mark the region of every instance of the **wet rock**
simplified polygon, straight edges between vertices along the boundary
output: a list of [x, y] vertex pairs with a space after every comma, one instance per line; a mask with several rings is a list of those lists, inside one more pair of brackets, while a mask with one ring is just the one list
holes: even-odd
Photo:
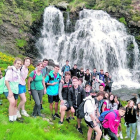
[[68, 7], [69, 4], [67, 2], [63, 1], [61, 2], [60, 2], [56, 5], [54, 6], [56, 7], [62, 11], [66, 11]]

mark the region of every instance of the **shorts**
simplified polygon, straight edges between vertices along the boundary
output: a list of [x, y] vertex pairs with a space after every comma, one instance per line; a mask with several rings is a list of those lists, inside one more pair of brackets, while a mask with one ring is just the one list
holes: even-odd
[[26, 86], [24, 85], [19, 84], [19, 94], [26, 93]]
[[86, 124], [90, 127], [92, 128], [96, 127], [93, 122], [93, 121], [88, 122], [88, 121], [85, 120]]
[[[18, 98], [18, 94], [15, 94], [13, 93], [15, 100], [19, 99]], [[6, 97], [7, 98], [8, 97], [8, 93], [10, 92], [4, 92], [4, 94]]]
[[48, 102], [51, 103], [55, 102], [59, 102], [59, 96], [57, 95], [54, 96], [48, 95]]
[[71, 110], [70, 109], [70, 106], [68, 102], [67, 102], [64, 104], [67, 108], [66, 112], [67, 111]]

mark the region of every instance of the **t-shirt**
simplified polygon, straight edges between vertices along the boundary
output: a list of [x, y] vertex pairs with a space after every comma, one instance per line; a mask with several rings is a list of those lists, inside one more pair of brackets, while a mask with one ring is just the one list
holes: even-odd
[[46, 77], [48, 74], [48, 68], [46, 67], [42, 69], [43, 75], [43, 77]]
[[[42, 84], [43, 78], [42, 72], [40, 75], [37, 75], [37, 73], [35, 78], [31, 83], [31, 89], [34, 90], [40, 90], [44, 89], [43, 82]], [[33, 79], [34, 75], [34, 71], [33, 70], [30, 74], [30, 78], [31, 76]]]
[[28, 75], [28, 68], [27, 68], [23, 65], [20, 72], [20, 84], [22, 85], [26, 85], [26, 81], [25, 81]]
[[[5, 80], [8, 81], [9, 81], [10, 87], [12, 91], [14, 94], [18, 94], [19, 90], [18, 86], [20, 81], [20, 70], [18, 70], [14, 67], [12, 67], [12, 69], [7, 70], [5, 77]], [[7, 86], [4, 87], [4, 92], [8, 92]]]

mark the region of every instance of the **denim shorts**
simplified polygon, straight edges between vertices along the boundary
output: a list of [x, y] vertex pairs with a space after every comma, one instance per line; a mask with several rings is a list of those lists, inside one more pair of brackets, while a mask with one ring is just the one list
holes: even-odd
[[[15, 100], [19, 99], [18, 98], [18, 94], [15, 94], [13, 93]], [[4, 94], [6, 97], [7, 99], [8, 95], [8, 92], [4, 92]]]
[[19, 84], [19, 94], [25, 93], [26, 91], [26, 86], [24, 85]]

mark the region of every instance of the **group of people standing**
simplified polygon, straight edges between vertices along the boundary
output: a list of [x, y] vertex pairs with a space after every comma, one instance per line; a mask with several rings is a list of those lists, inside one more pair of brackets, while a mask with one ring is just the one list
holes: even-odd
[[[94, 136], [96, 140], [100, 140], [103, 136], [106, 140], [107, 139], [111, 138], [111, 140], [118, 140], [118, 136], [123, 139], [121, 127], [121, 118], [124, 117], [126, 122], [127, 130], [126, 138], [130, 138], [130, 128], [132, 128], [131, 140], [134, 140], [136, 129], [136, 125], [138, 130], [137, 139], [138, 140], [140, 139], [140, 102], [137, 102], [137, 107], [135, 107], [134, 103], [131, 99], [128, 103], [126, 107], [122, 107], [121, 103], [116, 95], [113, 95], [111, 92], [112, 82], [113, 84], [112, 78], [108, 72], [104, 72], [102, 69], [98, 73], [95, 67], [91, 73], [87, 68], [86, 73], [82, 67], [79, 71], [76, 64], [73, 65], [75, 66], [71, 69], [69, 65], [69, 61], [66, 59], [66, 64], [62, 67], [61, 74], [59, 72], [60, 68], [59, 65], [54, 65], [54, 69], [49, 72], [47, 67], [48, 63], [48, 59], [43, 59], [43, 62], [38, 63], [35, 69], [29, 74], [28, 83], [28, 92], [33, 98], [35, 102], [32, 115], [34, 117], [38, 116], [42, 117], [41, 110], [43, 108], [42, 103], [42, 99], [44, 94], [48, 94], [48, 99], [50, 111], [53, 120], [59, 118], [58, 124], [62, 125], [63, 123], [65, 114], [66, 112], [66, 120], [69, 124], [70, 121], [75, 119], [75, 115], [77, 118], [77, 129], [79, 133], [83, 134], [81, 126], [81, 119], [82, 119], [79, 115], [80, 106], [84, 101], [83, 107], [85, 123], [87, 124], [88, 128], [87, 139], [90, 140], [92, 136], [92, 132], [94, 129]], [[29, 117], [29, 114], [25, 111], [26, 94], [26, 79], [29, 72], [28, 68], [31, 63], [31, 59], [27, 57], [23, 61], [18, 58], [14, 61], [14, 65], [8, 67], [6, 72], [5, 79], [4, 93], [7, 98], [9, 102], [9, 121], [12, 122], [21, 117], [21, 115]], [[20, 98], [20, 102], [18, 106], [17, 103], [18, 95]], [[60, 100], [60, 115], [58, 112], [59, 104]]]

